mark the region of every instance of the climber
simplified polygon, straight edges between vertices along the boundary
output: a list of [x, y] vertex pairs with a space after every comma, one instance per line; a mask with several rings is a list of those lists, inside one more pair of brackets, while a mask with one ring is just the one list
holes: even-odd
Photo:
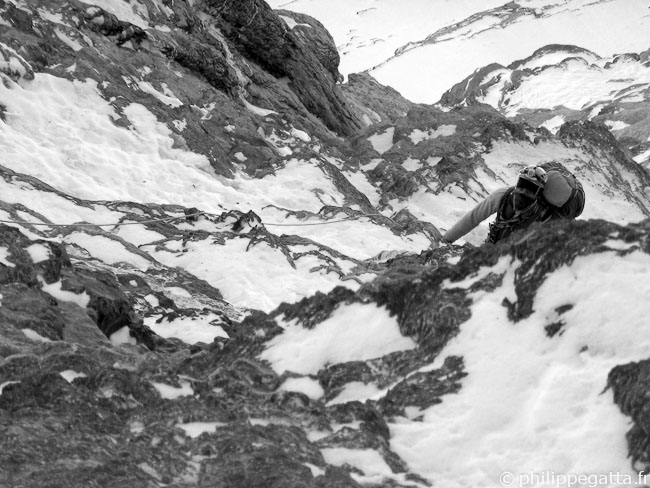
[[578, 179], [559, 163], [551, 162], [536, 166], [529, 166], [521, 170], [515, 186], [496, 190], [463, 217], [443, 235], [442, 243], [449, 244], [467, 234], [492, 214], [497, 213], [495, 221], [491, 224], [486, 242], [496, 243], [518, 229], [522, 229], [534, 222], [544, 222], [557, 219], [574, 219], [582, 213], [585, 201], [584, 191]]

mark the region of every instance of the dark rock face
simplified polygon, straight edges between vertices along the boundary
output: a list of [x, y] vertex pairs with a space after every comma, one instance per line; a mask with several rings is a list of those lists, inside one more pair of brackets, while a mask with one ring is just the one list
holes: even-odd
[[440, 103], [446, 106], [455, 106], [466, 101], [467, 104], [476, 104], [479, 96], [483, 95], [484, 91], [496, 83], [496, 80], [492, 80], [485, 86], [481, 84], [487, 74], [491, 73], [496, 70], [504, 68], [501, 64], [493, 63], [480, 69], [475, 73], [455, 85], [441, 96]]
[[445, 359], [443, 367], [426, 373], [417, 373], [410, 375], [408, 379], [403, 380], [390, 390], [379, 402], [379, 410], [390, 417], [405, 416], [404, 406], [416, 407], [422, 410], [441, 402], [444, 395], [456, 393], [461, 389], [461, 379], [467, 375], [463, 370], [463, 362], [461, 357], [450, 357]]
[[[217, 20], [219, 28], [223, 33], [245, 57], [257, 63], [276, 78], [287, 77], [290, 81], [289, 86], [308, 110], [322, 119], [329, 128], [346, 136], [357, 130], [361, 125], [352, 112], [347, 109], [345, 100], [336, 84], [338, 80], [338, 59], [330, 53], [337, 52], [332, 39], [319, 22], [312, 19], [308, 20], [309, 29], [300, 26], [296, 26], [297, 34], [262, 0], [239, 2], [227, 0], [214, 0], [204, 2], [204, 10]], [[297, 16], [297, 20], [303, 24], [307, 16]]]
[[[650, 215], [650, 207], [638, 197], [644, 195], [646, 189], [650, 184], [650, 176], [646, 170], [630, 158], [629, 153], [623, 149], [616, 139], [604, 125], [589, 121], [579, 122], [575, 121], [564, 124], [558, 132], [558, 136], [570, 146], [581, 146], [586, 142], [591, 149], [589, 151], [595, 154], [599, 152], [607, 154], [607, 158], [616, 164], [611, 165], [603, 172], [611, 182], [611, 184], [623, 189], [626, 197], [629, 201], [633, 201], [643, 210], [646, 215]], [[628, 183], [626, 174], [634, 174], [634, 180], [639, 182], [638, 187]]]
[[[482, 172], [491, 173], [485, 162], [484, 155], [491, 150], [495, 142], [519, 143], [532, 146], [531, 132], [536, 140], [542, 140], [546, 137], [545, 132], [511, 122], [488, 105], [475, 105], [465, 108], [447, 111], [424, 105], [411, 105], [407, 113], [392, 123], [375, 124], [353, 139], [350, 162], [362, 168], [367, 177], [381, 193], [380, 205], [390, 208], [392, 200], [404, 201], [421, 190], [437, 195], [454, 187], [459, 187], [470, 196], [476, 191], [472, 188], [482, 188], [483, 184], [478, 176]], [[368, 139], [380, 136], [390, 140], [391, 147], [379, 155]], [[385, 114], [386, 119], [390, 121], [391, 114]]]
[[646, 360], [618, 366], [611, 370], [608, 377], [608, 387], [612, 389], [614, 394], [614, 400], [624, 414], [632, 418], [633, 424], [626, 436], [627, 440], [629, 453], [633, 466], [641, 472], [647, 472], [650, 466], [650, 414], [647, 400], [650, 389], [650, 361]]
[[348, 82], [342, 88], [349, 102], [353, 104], [358, 113], [361, 113], [367, 125], [384, 121], [394, 123], [405, 116], [415, 105], [411, 102], [405, 99], [395, 89], [381, 85], [367, 73], [357, 73], [348, 75]]
[[[84, 292], [88, 295], [87, 313], [106, 337], [110, 337], [113, 333], [124, 327], [132, 329], [142, 342], [153, 348], [152, 332], [143, 327], [142, 320], [137, 317], [127, 297], [122, 293], [116, 280], [112, 275], [97, 272], [89, 273], [83, 270], [74, 271], [69, 258], [64, 248], [58, 244], [46, 241], [31, 241], [16, 229], [0, 224], [0, 238], [2, 243], [10, 251], [14, 266], [2, 265], [2, 285], [7, 295], [13, 298], [0, 311], [8, 324], [19, 330], [31, 329], [49, 340], [61, 340], [65, 337], [64, 328], [66, 311], [57, 307], [57, 301], [39, 289], [40, 283], [49, 284], [61, 281], [63, 290]], [[44, 246], [49, 257], [45, 260], [33, 262], [28, 250], [33, 246]]]
[[147, 40], [147, 35], [141, 28], [130, 23], [119, 20], [116, 16], [109, 13], [97, 7], [86, 9], [85, 15], [85, 19], [91, 29], [95, 30], [103, 35], [113, 37], [119, 47], [127, 42], [131, 41], [134, 46], [139, 47], [146, 38]]
[[[172, 2], [162, 10], [153, 2], [142, 0], [150, 16], [142, 22], [165, 27], [158, 29], [144, 29], [96, 7], [78, 1], [66, 2], [57, 0], [46, 4], [46, 9], [63, 17], [60, 25], [47, 21], [35, 10], [17, 9], [11, 3], [1, 2], [3, 20], [13, 26], [0, 32], [0, 41], [16, 51], [9, 51], [2, 47], [0, 53], [6, 60], [13, 59], [11, 66], [21, 66], [20, 72], [6, 73], [14, 79], [32, 79], [34, 72], [45, 72], [61, 77], [96, 80], [104, 95], [119, 110], [132, 102], [144, 104], [173, 131], [177, 144], [207, 156], [218, 174], [230, 175], [233, 167], [233, 154], [244, 153], [254, 175], [262, 164], [277, 157], [273, 148], [257, 130], [261, 126], [267, 134], [275, 127], [295, 127], [326, 139], [337, 139], [335, 134], [350, 135], [362, 127], [361, 117], [349, 103], [338, 85], [338, 57], [332, 39], [319, 22], [297, 15], [298, 25], [293, 29], [262, 1], [236, 2], [201, 2], [191, 7], [187, 2]], [[138, 81], [148, 83], [160, 93], [167, 89], [177, 97], [177, 101], [165, 101], [138, 88]], [[259, 114], [265, 112], [287, 114], [276, 119]], [[237, 139], [224, 127], [237, 127]], [[245, 103], [261, 108], [262, 112], [254, 113]], [[173, 124], [173, 120], [184, 120], [183, 128]], [[43, 3], [33, 0], [34, 8]], [[143, 73], [142, 66], [151, 67]]]
[[290, 35], [285, 37], [286, 28], [282, 20], [277, 17], [266, 3], [260, 0], [250, 0], [243, 2], [236, 2], [229, 0], [209, 0], [204, 2], [204, 10], [208, 13], [221, 21], [220, 27], [223, 29], [225, 36], [233, 41], [244, 55], [259, 63], [273, 75], [279, 77], [287, 75], [285, 61], [294, 46], [294, 42]]
[[424, 180], [406, 170], [401, 166], [393, 165], [387, 162], [382, 162], [370, 173], [370, 177], [375, 181], [380, 182], [382, 192], [388, 199], [397, 198], [407, 198], [418, 190], [422, 184], [426, 184]]
[[274, 12], [288, 23], [293, 32], [302, 42], [304, 47], [312, 50], [319, 61], [331, 75], [332, 79], [336, 82], [342, 82], [343, 78], [338, 69], [340, 62], [340, 57], [333, 38], [323, 25], [317, 20], [307, 15], [287, 10], [275, 10]]

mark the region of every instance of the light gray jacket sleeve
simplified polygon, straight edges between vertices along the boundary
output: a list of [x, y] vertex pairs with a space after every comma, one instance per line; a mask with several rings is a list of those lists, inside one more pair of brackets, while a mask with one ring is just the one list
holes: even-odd
[[465, 215], [451, 228], [444, 234], [443, 238], [449, 242], [453, 242], [467, 234], [491, 215], [498, 211], [500, 201], [509, 188], [505, 187], [497, 190], [491, 194]]

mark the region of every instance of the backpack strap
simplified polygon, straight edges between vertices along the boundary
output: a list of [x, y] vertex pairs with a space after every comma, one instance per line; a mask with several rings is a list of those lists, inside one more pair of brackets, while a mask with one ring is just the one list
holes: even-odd
[[517, 230], [525, 228], [534, 222], [545, 222], [552, 219], [554, 215], [550, 207], [538, 198], [533, 205], [520, 212], [515, 212], [513, 198], [514, 186], [505, 193], [500, 202], [499, 207], [495, 221], [490, 224], [488, 236], [486, 242], [495, 243], [507, 237], [512, 233]]
[[510, 187], [500, 200], [495, 221], [489, 224], [489, 233], [486, 242], [496, 243], [497, 242], [507, 235], [508, 224], [504, 216], [507, 204], [512, 197], [514, 191], [514, 187]]

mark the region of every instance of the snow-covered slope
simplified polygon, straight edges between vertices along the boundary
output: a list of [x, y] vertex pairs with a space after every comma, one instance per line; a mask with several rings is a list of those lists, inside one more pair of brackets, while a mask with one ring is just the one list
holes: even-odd
[[[124, 113], [131, 125], [127, 130], [110, 122], [119, 116], [99, 94], [94, 83], [72, 82], [43, 74], [24, 86], [8, 82], [0, 90], [7, 117], [1, 147], [5, 169], [43, 181], [57, 189], [35, 199], [35, 189], [16, 191], [9, 182], [5, 195], [10, 203], [29, 208], [37, 220], [25, 215], [25, 222], [108, 224], [122, 222], [133, 211], [129, 204], [126, 213], [110, 201], [195, 208], [214, 216], [227, 212], [255, 212], [265, 227], [277, 234], [288, 232], [309, 240], [287, 246], [297, 257], [293, 264], [279, 251], [270, 259], [266, 243], [252, 248], [238, 237], [221, 243], [217, 254], [208, 235], [201, 241], [170, 247], [160, 245], [165, 236], [146, 230], [147, 226], [114, 228], [115, 235], [127, 242], [150, 254], [151, 259], [170, 266], [181, 266], [221, 290], [227, 300], [236, 306], [270, 311], [284, 301], [291, 302], [341, 284], [354, 288], [358, 285], [345, 277], [360, 262], [387, 250], [419, 253], [431, 246], [431, 233], [396, 234], [376, 221], [376, 217], [389, 218], [404, 210], [440, 229], [446, 229], [489, 193], [513, 181], [521, 166], [559, 160], [580, 177], [593, 204], [586, 207], [584, 218], [599, 218], [622, 223], [640, 221], [650, 210], [650, 198], [634, 169], [616, 165], [605, 148], [572, 146], [565, 141], [549, 140], [532, 144], [533, 132], [522, 140], [504, 138], [493, 142], [488, 150], [480, 140], [467, 143], [473, 132], [485, 130], [468, 113], [460, 116], [438, 112], [435, 131], [427, 130], [428, 122], [405, 119], [399, 135], [393, 127], [373, 129], [365, 138], [369, 150], [357, 168], [346, 165], [345, 159], [323, 156], [301, 159], [295, 148], [319, 145], [306, 134], [275, 133], [269, 142], [285, 149], [284, 164], [271, 175], [258, 179], [239, 173], [231, 180], [215, 174], [203, 156], [176, 148], [168, 130], [142, 105], [131, 105]], [[71, 232], [64, 241], [81, 245], [94, 257], [128, 263], [144, 272], [150, 264], [138, 256], [110, 247], [105, 238], [87, 238]], [[481, 161], [466, 185], [440, 179], [442, 157], [456, 155], [448, 149], [463, 144], [469, 156]], [[386, 166], [425, 183], [408, 195], [383, 195], [378, 169]], [[376, 207], [371, 211], [345, 201], [349, 198], [330, 176], [331, 164]], [[327, 262], [307, 252], [316, 243], [341, 253], [330, 257], [342, 274], [327, 272]], [[487, 233], [487, 221], [467, 237], [468, 242], [479, 245]], [[214, 225], [200, 222], [180, 228], [216, 232]], [[319, 211], [332, 207], [325, 215], [333, 224], [320, 225]], [[75, 198], [99, 203], [73, 204]], [[4, 211], [4, 220], [13, 220], [11, 212]], [[342, 207], [358, 212], [348, 217]], [[160, 218], [174, 216], [173, 210]], [[323, 271], [312, 273], [321, 264]]]
[[[445, 108], [414, 104], [363, 76], [351, 76], [349, 85], [339, 86], [331, 41], [314, 21], [284, 11], [278, 17], [260, 2], [98, 1], [96, 6], [72, 0], [0, 2], [0, 485], [47, 486], [308, 487], [563, 486], [622, 486], [640, 486], [637, 470], [649, 467], [647, 391], [642, 361], [650, 355], [644, 329], [648, 312], [650, 176], [603, 125], [577, 118], [557, 130], [506, 118], [498, 109], [516, 117], [565, 105], [611, 117], [576, 96], [575, 87], [591, 83], [590, 97], [629, 103], [628, 117], [648, 82], [642, 58], [601, 59], [619, 50], [643, 51], [634, 30], [647, 26], [647, 5], [634, 1], [525, 1], [513, 3], [426, 1], [406, 10], [403, 2], [272, 2], [272, 7], [310, 11], [330, 28], [341, 50], [343, 73], [363, 64], [405, 94], [442, 93], [493, 59], [485, 49], [497, 49], [501, 64], [523, 59], [514, 66], [486, 71], [471, 102], [462, 87], [458, 101]], [[497, 246], [483, 246], [487, 221], [454, 246], [439, 248], [440, 233], [493, 190], [513, 183], [521, 166], [559, 160], [582, 180], [588, 203], [580, 220], [537, 226]], [[530, 91], [534, 83], [548, 83], [552, 74], [568, 89]], [[530, 54], [538, 47], [560, 42], [581, 45]], [[522, 82], [505, 105], [505, 79]], [[610, 16], [610, 37], [595, 21]], [[624, 22], [630, 37], [618, 35]]]
[[[293, 379], [290, 388], [310, 393], [315, 399], [324, 396], [330, 405], [353, 401], [369, 402], [399, 412], [388, 421], [391, 447], [406, 462], [410, 470], [434, 484], [451, 487], [472, 486], [552, 486], [572, 481], [577, 486], [633, 486], [644, 477], [633, 471], [621, 433], [629, 430], [629, 422], [612, 403], [612, 391], [605, 391], [608, 373], [620, 360], [635, 361], [646, 357], [648, 345], [644, 333], [650, 259], [633, 242], [622, 242], [617, 231], [601, 242], [600, 252], [576, 257], [566, 241], [554, 249], [550, 236], [509, 254], [488, 259], [486, 253], [473, 257], [484, 264], [461, 280], [441, 280], [438, 294], [430, 282], [420, 290], [400, 289], [407, 296], [388, 301], [389, 306], [420, 308], [422, 299], [448, 302], [440, 307], [459, 307], [453, 312], [427, 311], [451, 329], [463, 306], [451, 297], [461, 294], [472, 303], [456, 337], [450, 340], [435, 359], [409, 371], [403, 383], [387, 380], [382, 373], [359, 372], [337, 382], [337, 389], [331, 393], [308, 388], [308, 373], [317, 374], [322, 384], [328, 370], [345, 371], [356, 362], [378, 357], [373, 364], [379, 370], [391, 351], [413, 348], [393, 337], [395, 326], [381, 308], [344, 305], [309, 332], [294, 322], [283, 324], [286, 332], [276, 337], [262, 357], [270, 360], [278, 374], [287, 369], [305, 376], [302, 384]], [[404, 483], [373, 450], [334, 449], [323, 452], [329, 463], [348, 463], [362, 471], [354, 479], [366, 483], [388, 477]], [[396, 320], [404, 332], [418, 318], [399, 308]], [[431, 388], [446, 394], [429, 403], [418, 395]], [[370, 325], [362, 328], [345, 328], [353, 316]], [[634, 290], [618, 295], [634, 281]], [[419, 336], [420, 348], [426, 348], [427, 340]], [[339, 348], [330, 344], [335, 334]], [[462, 357], [462, 367], [453, 363]], [[426, 298], [416, 296], [427, 290]], [[434, 337], [445, 335], [440, 329]]]

